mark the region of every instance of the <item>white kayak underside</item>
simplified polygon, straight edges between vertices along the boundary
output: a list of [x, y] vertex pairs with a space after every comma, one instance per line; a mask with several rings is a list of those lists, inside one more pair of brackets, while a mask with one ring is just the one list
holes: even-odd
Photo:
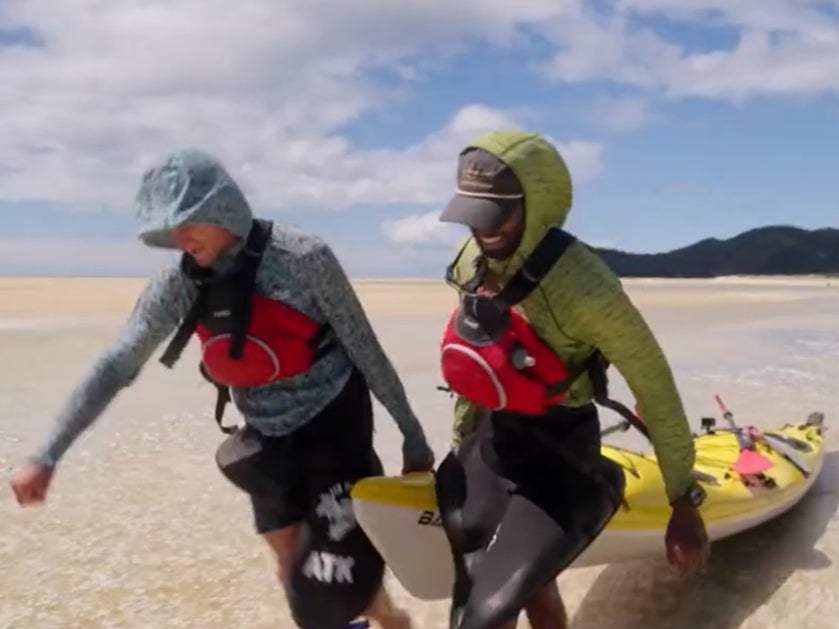
[[[450, 597], [454, 577], [449, 545], [437, 514], [419, 509], [373, 501], [353, 499], [357, 519], [384, 558], [393, 574], [412, 595], [423, 600], [438, 600]], [[608, 528], [569, 566], [574, 568], [629, 561], [664, 554], [664, 529], [646, 530], [624, 530]], [[797, 504], [810, 488], [821, 468], [823, 458], [819, 457], [816, 469], [781, 500], [771, 504], [766, 508], [740, 517], [707, 525], [710, 540], [719, 540], [753, 528], [776, 517]]]

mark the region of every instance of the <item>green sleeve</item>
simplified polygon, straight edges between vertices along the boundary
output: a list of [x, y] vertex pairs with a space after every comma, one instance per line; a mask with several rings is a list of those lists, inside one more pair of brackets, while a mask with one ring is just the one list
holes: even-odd
[[459, 446], [462, 440], [476, 428], [480, 413], [480, 409], [475, 405], [462, 396], [457, 396], [454, 408], [454, 419], [452, 439], [453, 448]]
[[636, 400], [639, 412], [649, 430], [655, 452], [663, 477], [668, 498], [673, 499], [684, 493], [690, 484], [695, 455], [694, 443], [681, 398], [670, 366], [656, 338], [641, 314], [624, 291], [619, 281], [600, 266], [597, 260], [589, 267], [590, 273], [580, 273], [572, 284], [576, 286], [576, 299], [566, 301], [570, 307], [569, 332], [582, 341], [600, 349], [605, 357], [622, 375]]

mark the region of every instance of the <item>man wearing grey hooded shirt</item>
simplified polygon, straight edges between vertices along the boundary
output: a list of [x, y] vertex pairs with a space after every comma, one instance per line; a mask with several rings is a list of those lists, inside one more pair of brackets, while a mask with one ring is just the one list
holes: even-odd
[[189, 149], [174, 152], [144, 173], [136, 199], [140, 238], [147, 246], [182, 250], [182, 264], [165, 268], [146, 285], [118, 338], [101, 354], [86, 377], [70, 395], [49, 436], [10, 482], [20, 505], [43, 503], [57, 464], [76, 438], [93, 424], [117, 394], [135, 380], [158, 346], [182, 324], [198, 299], [201, 285], [189, 268], [217, 278], [238, 278], [252, 238], [262, 225], [264, 249], [253, 280], [254, 298], [285, 304], [327, 331], [326, 350], [304, 370], [255, 386], [229, 386], [232, 400], [245, 419], [245, 428], [233, 432], [220, 447], [215, 459], [228, 478], [251, 495], [256, 529], [277, 554], [280, 575], [297, 625], [309, 629], [338, 627], [363, 613], [386, 627], [410, 627], [408, 617], [390, 603], [382, 585], [383, 561], [352, 518], [348, 489], [357, 478], [383, 473], [373, 447], [371, 391], [395, 420], [403, 436], [403, 472], [433, 469], [434, 458], [421, 426], [409, 404], [401, 381], [383, 350], [346, 275], [330, 247], [318, 237], [293, 228], [257, 221], [241, 189], [216, 158], [200, 150]]

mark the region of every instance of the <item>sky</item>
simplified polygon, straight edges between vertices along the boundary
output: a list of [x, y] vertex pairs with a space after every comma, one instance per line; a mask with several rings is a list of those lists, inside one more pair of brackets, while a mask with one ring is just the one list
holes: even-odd
[[133, 201], [143, 171], [171, 151], [191, 145], [215, 153], [241, 185], [258, 214], [317, 233], [327, 239], [352, 277], [410, 276], [440, 278], [464, 229], [438, 222], [437, 216], [453, 192], [457, 153], [474, 137], [490, 129], [517, 128], [540, 132], [556, 144], [569, 166], [574, 183], [574, 203], [566, 227], [588, 243], [637, 252], [668, 251], [707, 237], [726, 238], [762, 225], [837, 226], [839, 116], [839, 0], [384, 0], [121, 0], [0, 0], [0, 275], [144, 275], [173, 255], [144, 248], [136, 241]]

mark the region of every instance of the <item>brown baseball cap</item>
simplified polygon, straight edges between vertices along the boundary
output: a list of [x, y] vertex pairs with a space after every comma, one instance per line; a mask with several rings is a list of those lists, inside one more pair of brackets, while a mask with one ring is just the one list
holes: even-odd
[[524, 197], [524, 191], [518, 179], [509, 166], [487, 151], [476, 148], [470, 148], [461, 153], [458, 163], [456, 193], [440, 216], [440, 221], [461, 223], [480, 231], [492, 231], [498, 228], [510, 215], [517, 205]]

